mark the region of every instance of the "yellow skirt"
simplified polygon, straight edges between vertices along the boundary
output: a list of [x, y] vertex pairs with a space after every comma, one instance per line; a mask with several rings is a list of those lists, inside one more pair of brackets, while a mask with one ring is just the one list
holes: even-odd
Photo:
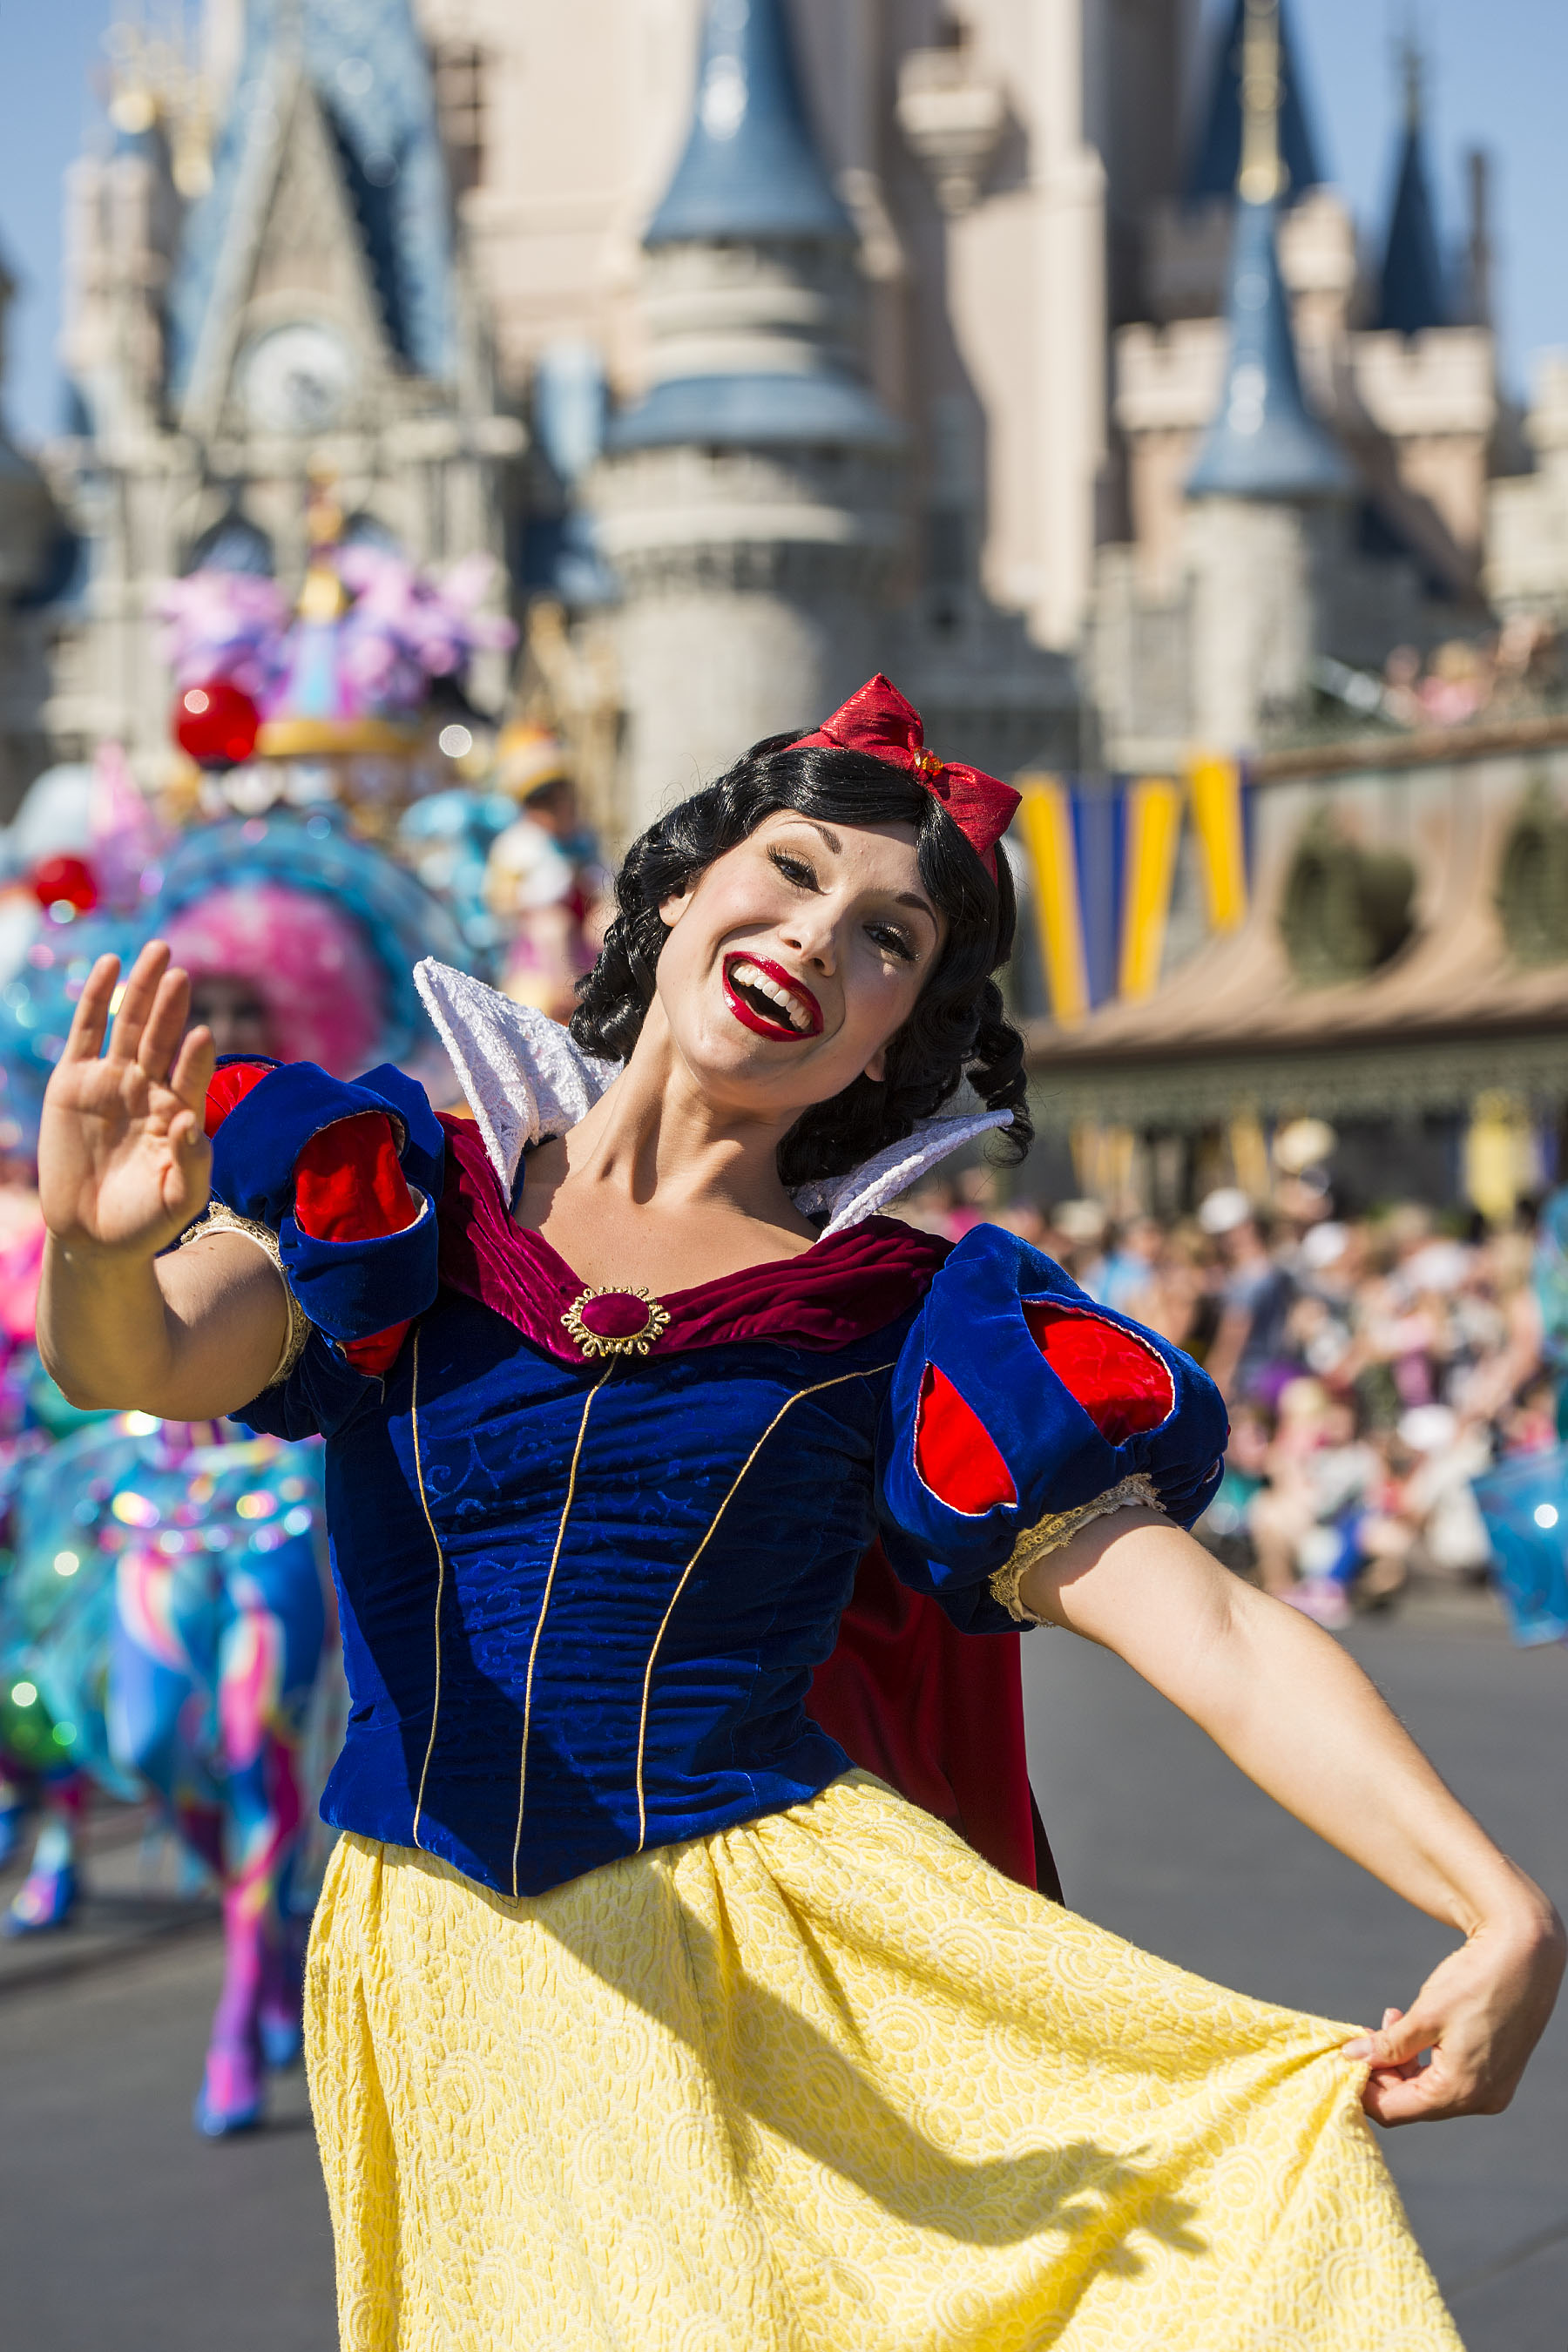
[[1455, 2333], [1359, 2107], [1363, 2072], [1338, 2054], [1351, 2029], [1247, 2000], [1173, 1968], [997, 1875], [939, 1823], [857, 1772], [806, 1804], [732, 1831], [605, 1867], [534, 1900], [502, 1898], [425, 1854], [345, 1836], [331, 1864], [312, 1936], [308, 2011], [311, 2095], [333, 2215], [343, 2352], [1460, 2352]]

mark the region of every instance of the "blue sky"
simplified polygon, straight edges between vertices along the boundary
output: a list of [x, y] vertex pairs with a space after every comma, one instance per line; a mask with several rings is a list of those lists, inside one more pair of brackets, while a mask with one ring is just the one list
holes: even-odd
[[[1568, 263], [1562, 224], [1568, 219], [1568, 142], [1562, 127], [1568, 99], [1568, 0], [1295, 0], [1292, 18], [1308, 68], [1309, 94], [1331, 172], [1350, 196], [1364, 226], [1383, 219], [1397, 113], [1391, 54], [1395, 33], [1413, 21], [1433, 57], [1429, 109], [1441, 209], [1451, 234], [1462, 224], [1461, 157], [1468, 145], [1486, 144], [1495, 155], [1499, 289], [1508, 376], [1520, 388], [1530, 352], [1568, 341]], [[91, 87], [114, 0], [0, 0], [0, 246], [22, 286], [11, 320], [7, 412], [14, 430], [29, 441], [58, 426], [60, 389], [52, 349], [58, 326], [62, 173], [96, 113]]]

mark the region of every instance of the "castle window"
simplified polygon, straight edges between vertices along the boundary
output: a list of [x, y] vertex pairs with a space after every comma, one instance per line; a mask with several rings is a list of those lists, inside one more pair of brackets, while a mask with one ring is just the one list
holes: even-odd
[[939, 629], [955, 627], [965, 599], [975, 584], [980, 538], [984, 472], [983, 425], [973, 401], [966, 394], [943, 394], [932, 399], [930, 414], [929, 467], [925, 519], [925, 568], [931, 618]]
[[276, 568], [272, 543], [267, 533], [238, 511], [231, 509], [195, 541], [185, 568], [187, 572], [208, 570], [264, 578], [272, 576]]
[[358, 510], [345, 521], [341, 533], [342, 543], [373, 548], [390, 553], [401, 552], [401, 545], [396, 534], [376, 516], [367, 510]]
[[489, 61], [482, 48], [471, 44], [451, 44], [437, 48], [433, 61], [437, 117], [454, 193], [459, 197], [482, 183], [487, 147], [486, 78]]
[[1568, 962], [1568, 819], [1542, 786], [1538, 784], [1529, 796], [1505, 843], [1499, 877], [1497, 903], [1505, 940], [1514, 958], [1528, 967]]
[[1366, 848], [1342, 836], [1325, 813], [1308, 823], [1286, 878], [1279, 923], [1295, 977], [1304, 987], [1326, 986], [1369, 976], [1399, 951], [1412, 934], [1416, 876], [1411, 862], [1397, 851]]

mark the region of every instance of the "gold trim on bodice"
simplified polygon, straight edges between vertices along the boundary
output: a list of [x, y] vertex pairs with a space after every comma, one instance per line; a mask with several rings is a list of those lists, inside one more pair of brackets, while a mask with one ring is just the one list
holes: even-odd
[[410, 1417], [414, 1462], [420, 1502], [436, 1552], [437, 1583], [434, 1609], [434, 1670], [430, 1727], [414, 1807], [412, 1842], [416, 1848], [422, 1848], [420, 1824], [425, 1791], [437, 1737], [441, 1695], [441, 1620], [446, 1581], [446, 1557], [430, 1508], [425, 1480], [419, 1423], [419, 1363], [422, 1326], [416, 1325], [413, 1346]]
[[771, 1435], [798, 1402], [860, 1378], [869, 1378], [894, 1369], [890, 1363], [834, 1377], [812, 1385], [789, 1396], [756, 1441], [719, 1506], [709, 1527], [678, 1581], [655, 1637], [645, 1670], [637, 1744], [636, 1780], [638, 1812], [638, 1839], [636, 1853], [644, 1851], [647, 1836], [647, 1813], [644, 1774], [647, 1737], [654, 1671], [662, 1643], [679, 1601], [740, 1486]]
[[536, 1664], [568, 1524], [576, 1493], [577, 1481], [590, 1413], [598, 1393], [616, 1368], [613, 1363], [607, 1365], [586, 1396], [570, 1466], [566, 1491], [529, 1653], [525, 1684], [523, 1722], [519, 1759], [518, 1803], [512, 1855], [512, 1895], [517, 1897], [519, 1867], [525, 1804], [533, 1685]]
[[[643, 1852], [647, 1832], [644, 1772], [653, 1678], [659, 1653], [678, 1604], [735, 1496], [770, 1436], [798, 1402], [832, 1389], [894, 1369], [889, 1362], [845, 1373], [811, 1385], [788, 1396], [752, 1445], [677, 1581], [654, 1638], [643, 1675], [635, 1771], [638, 1824], [637, 1853]], [[616, 1367], [606, 1365], [585, 1396], [568, 1472], [567, 1486], [529, 1650], [518, 1778], [518, 1806], [512, 1858], [512, 1894], [518, 1894], [535, 1671], [578, 1485], [589, 1419], [595, 1400]], [[419, 1330], [416, 1328], [412, 1369], [411, 1420], [415, 1473], [419, 1497], [435, 1549], [437, 1574], [434, 1616], [435, 1651], [434, 1689], [429, 1733], [415, 1804], [413, 1843], [422, 1847], [419, 1827], [427, 1778], [436, 1743], [441, 1693], [441, 1622], [447, 1566], [427, 1495], [419, 1416]]]

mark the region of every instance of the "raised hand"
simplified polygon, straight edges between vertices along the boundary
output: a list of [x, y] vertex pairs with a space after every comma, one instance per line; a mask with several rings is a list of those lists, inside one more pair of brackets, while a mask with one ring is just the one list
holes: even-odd
[[100, 958], [83, 990], [64, 1050], [45, 1095], [39, 1142], [39, 1196], [49, 1232], [69, 1250], [148, 1258], [175, 1237], [205, 1206], [211, 1156], [204, 1128], [205, 1097], [214, 1067], [213, 1042], [205, 1027], [184, 1034], [191, 996], [187, 976], [169, 967], [168, 946], [154, 940], [142, 949], [127, 981], [105, 1052], [101, 1047], [119, 971], [118, 958]]

